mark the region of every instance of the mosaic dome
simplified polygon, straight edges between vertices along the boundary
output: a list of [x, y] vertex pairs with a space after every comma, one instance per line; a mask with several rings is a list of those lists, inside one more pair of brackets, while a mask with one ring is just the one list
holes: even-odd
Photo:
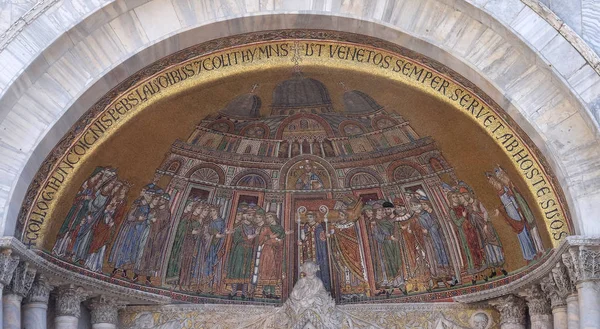
[[273, 108], [294, 108], [331, 106], [331, 101], [328, 90], [322, 82], [314, 79], [305, 77], [302, 73], [295, 73], [293, 77], [278, 84], [273, 92]]
[[368, 95], [360, 91], [356, 90], [351, 90], [344, 93], [343, 99], [344, 103], [344, 109], [347, 114], [364, 114], [377, 111], [382, 109], [383, 107], [380, 105], [372, 98]]
[[257, 95], [250, 93], [238, 96], [228, 103], [226, 107], [219, 112], [227, 117], [245, 119], [252, 118], [257, 118], [259, 115], [261, 104], [261, 99]]

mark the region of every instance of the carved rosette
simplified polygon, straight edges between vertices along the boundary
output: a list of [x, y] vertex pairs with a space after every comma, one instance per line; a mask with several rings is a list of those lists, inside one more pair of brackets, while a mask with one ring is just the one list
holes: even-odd
[[79, 318], [80, 314], [80, 306], [81, 302], [87, 298], [87, 292], [83, 288], [71, 285], [67, 286], [63, 286], [58, 289], [57, 299], [56, 306], [56, 316], [71, 316]]
[[18, 256], [12, 256], [12, 250], [8, 249], [4, 249], [0, 254], [0, 284], [3, 287], [9, 285], [12, 279], [13, 274], [19, 263], [19, 259]]
[[528, 308], [531, 315], [551, 315], [551, 307], [549, 302], [548, 297], [541, 289], [540, 285], [535, 284], [525, 290], [526, 299]]
[[25, 303], [42, 303], [47, 304], [49, 299], [49, 295], [52, 288], [47, 279], [40, 273], [33, 282], [29, 293], [25, 299]]
[[4, 294], [10, 294], [20, 296], [21, 298], [26, 296], [31, 288], [36, 274], [36, 269], [30, 267], [27, 262], [20, 262], [16, 268], [14, 272], [13, 277], [9, 285], [4, 288]]
[[91, 312], [91, 324], [112, 324], [116, 325], [118, 322], [118, 310], [124, 307], [124, 305], [120, 304], [114, 299], [107, 298], [103, 296], [93, 298], [88, 305]]
[[524, 300], [514, 295], [506, 295], [508, 296], [501, 297], [490, 303], [493, 304], [500, 314], [501, 324], [525, 324], [526, 310], [526, 304]]

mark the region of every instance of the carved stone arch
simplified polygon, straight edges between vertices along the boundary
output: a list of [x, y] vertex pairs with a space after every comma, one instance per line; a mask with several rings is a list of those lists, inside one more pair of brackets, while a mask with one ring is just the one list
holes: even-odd
[[333, 130], [330, 125], [326, 120], [319, 116], [314, 114], [304, 113], [300, 113], [295, 115], [291, 115], [282, 121], [280, 124], [276, 134], [276, 139], [282, 139], [283, 133], [286, 127], [293, 121], [301, 118], [305, 118], [312, 119], [316, 121], [323, 126], [328, 137], [330, 138], [335, 137]]
[[386, 172], [388, 179], [388, 181], [393, 182], [395, 181], [394, 176], [395, 170], [399, 167], [403, 166], [407, 166], [411, 167], [417, 171], [422, 176], [423, 176], [427, 175], [427, 171], [420, 165], [417, 163], [409, 161], [403, 160], [397, 160], [389, 164]]
[[210, 163], [202, 163], [192, 168], [186, 173], [185, 177], [190, 178], [197, 171], [201, 169], [206, 168], [214, 170], [218, 176], [218, 184], [223, 185], [225, 182], [225, 174], [222, 168], [217, 165]]
[[[348, 136], [345, 131], [344, 128], [349, 125], [355, 125], [362, 129], [363, 134], [367, 132], [367, 130], [365, 126], [361, 123], [355, 120], [344, 120], [339, 124], [338, 129], [340, 136], [348, 137]], [[351, 136], [355, 136], [357, 135], [353, 135]]]
[[268, 173], [263, 170], [257, 169], [246, 169], [248, 170], [244, 170], [236, 175], [232, 180], [230, 184], [232, 186], [237, 186], [240, 180], [246, 176], [251, 175], [257, 175], [261, 177], [265, 182], [267, 190], [268, 189], [272, 189], [273, 187], [271, 178]]
[[217, 131], [228, 133], [233, 133], [235, 129], [235, 126], [233, 122], [229, 120], [223, 118], [221, 119], [216, 120], [208, 125], [208, 128], [215, 130], [211, 127], [213, 127], [218, 124], [223, 123], [227, 124], [229, 127], [228, 131], [214, 130]]
[[306, 160], [311, 160], [323, 166], [327, 172], [329, 176], [331, 184], [331, 188], [334, 189], [339, 188], [339, 186], [335, 170], [331, 164], [322, 158], [317, 156], [311, 155], [300, 155], [302, 156], [297, 156], [289, 160], [282, 166], [279, 178], [279, 186], [283, 188], [286, 186], [286, 182], [289, 171], [292, 166], [299, 162]]
[[384, 181], [379, 174], [374, 170], [370, 168], [354, 168], [347, 173], [345, 179], [345, 187], [347, 188], [351, 188], [351, 186], [352, 178], [358, 174], [368, 174], [374, 177], [379, 183], [383, 185]]

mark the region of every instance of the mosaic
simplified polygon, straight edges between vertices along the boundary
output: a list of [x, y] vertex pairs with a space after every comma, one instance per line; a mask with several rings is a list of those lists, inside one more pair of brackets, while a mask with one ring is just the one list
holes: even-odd
[[[553, 182], [527, 144], [491, 107], [449, 78], [398, 55], [378, 49], [335, 42], [308, 42], [293, 40], [237, 48], [193, 59], [158, 73], [151, 79], [141, 80], [107, 106], [78, 135], [56, 163], [27, 210], [27, 221], [23, 223], [23, 241], [42, 250], [47, 258], [85, 274], [97, 276], [114, 283], [163, 294], [186, 301], [240, 302], [281, 304], [299, 277], [299, 265], [312, 260], [320, 266], [319, 277], [338, 304], [385, 301], [446, 300], [452, 296], [517, 278], [531, 265], [533, 269], [568, 232], [568, 222]], [[382, 85], [391, 84], [389, 74], [399, 74], [419, 87], [410, 92], [429, 95], [446, 111], [458, 111], [445, 103], [455, 102], [462, 109], [460, 125], [476, 127], [474, 149], [498, 151], [489, 160], [466, 166], [467, 160], [447, 153], [449, 133], [427, 127], [435, 117], [416, 118], [417, 126], [406, 118], [414, 114], [394, 110], [409, 99], [370, 96], [378, 86], [358, 82], [369, 74]], [[145, 148], [118, 136], [126, 133], [145, 107], [177, 110], [180, 95], [189, 92], [194, 79], [205, 73], [204, 87], [225, 103], [217, 107], [215, 101], [196, 97], [188, 109], [198, 108], [194, 125], [179, 117], [170, 117], [176, 130], [165, 128], [169, 123], [157, 120], [139, 136], [148, 136]], [[329, 76], [314, 68], [335, 63]], [[215, 71], [237, 70], [241, 71], [228, 78]], [[151, 150], [158, 162], [138, 155]], [[244, 77], [264, 75], [262, 83]], [[384, 72], [382, 77], [369, 72], [374, 67]], [[242, 89], [226, 85], [229, 78]], [[151, 139], [162, 140], [148, 148]], [[354, 78], [336, 80], [350, 73]], [[443, 140], [434, 137], [445, 133]]]

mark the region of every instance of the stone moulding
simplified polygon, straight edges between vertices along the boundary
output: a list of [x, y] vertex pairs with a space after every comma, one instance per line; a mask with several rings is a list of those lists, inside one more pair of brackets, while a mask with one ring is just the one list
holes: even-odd
[[551, 273], [556, 264], [562, 260], [562, 255], [569, 252], [570, 247], [583, 246], [596, 246], [600, 245], [600, 237], [574, 236], [569, 236], [556, 248], [552, 252], [545, 262], [541, 264], [535, 271], [531, 271], [526, 275], [505, 285], [495, 288], [455, 297], [453, 299], [458, 302], [465, 303], [471, 303], [480, 302], [496, 298], [510, 294], [516, 294], [528, 286], [539, 282], [546, 276]]
[[104, 282], [94, 278], [71, 271], [56, 265], [44, 259], [32, 249], [27, 249], [26, 246], [14, 237], [0, 237], [0, 249], [10, 248], [14, 254], [19, 256], [21, 261], [26, 261], [33, 267], [37, 268], [38, 273], [42, 273], [57, 285], [65, 283], [81, 286], [88, 290], [98, 294], [110, 295], [120, 299], [136, 303], [164, 304], [172, 301], [169, 297], [157, 295]]
[[[50, 262], [38, 254], [35, 250], [27, 249], [25, 245], [13, 237], [0, 237], [0, 249], [8, 248], [23, 261], [29, 262], [31, 266], [36, 268], [37, 272], [50, 278], [57, 285], [67, 283], [84, 287], [94, 295], [101, 295], [112, 296], [121, 300], [137, 304], [167, 304], [175, 302], [170, 297], [126, 287], [104, 281], [68, 270]], [[548, 258], [533, 271], [529, 272], [519, 279], [501, 286], [481, 291], [453, 297], [454, 301], [465, 304], [476, 304], [510, 294], [515, 294], [530, 285], [538, 282], [551, 273], [557, 262], [561, 261], [563, 253], [568, 252], [571, 247], [600, 246], [600, 237], [568, 236], [553, 252]], [[382, 307], [387, 310], [394, 307], [414, 307], [421, 309], [432, 303], [384, 303], [386, 304], [340, 305], [341, 309], [349, 311], [364, 309], [378, 309]], [[216, 307], [244, 307], [244, 305], [230, 305], [216, 304], [192, 305], [160, 306], [169, 308], [186, 309], [201, 307], [207, 308]], [[253, 305], [252, 308], [264, 308], [273, 309], [277, 306], [265, 305]], [[466, 307], [459, 304], [438, 302], [434, 305], [443, 304], [456, 305], [452, 307]]]

